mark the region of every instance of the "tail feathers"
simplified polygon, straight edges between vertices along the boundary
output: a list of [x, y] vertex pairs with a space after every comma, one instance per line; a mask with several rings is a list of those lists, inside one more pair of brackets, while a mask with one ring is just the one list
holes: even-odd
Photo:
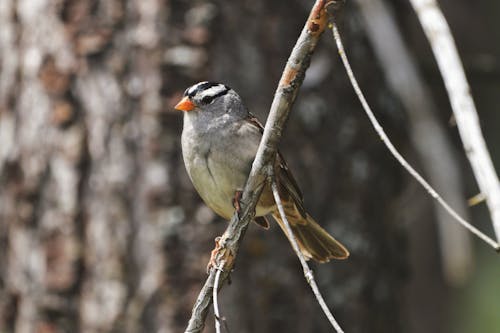
[[[287, 216], [293, 233], [297, 241], [300, 250], [307, 259], [313, 259], [318, 262], [322, 263], [327, 262], [332, 259], [346, 259], [349, 255], [348, 250], [339, 242], [335, 239], [325, 230], [321, 226], [315, 222], [313, 218], [307, 214], [306, 219], [294, 217], [295, 216]], [[289, 238], [285, 228], [283, 222], [278, 214], [273, 214], [273, 216], [287, 236]]]

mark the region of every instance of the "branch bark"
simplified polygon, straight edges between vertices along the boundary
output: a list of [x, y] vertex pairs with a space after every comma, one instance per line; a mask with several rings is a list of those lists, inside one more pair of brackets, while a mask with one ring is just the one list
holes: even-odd
[[481, 131], [479, 120], [475, 106], [460, 58], [446, 20], [435, 0], [410, 0], [430, 44], [444, 80], [456, 121], [466, 154], [469, 160], [480, 190], [484, 194], [491, 216], [496, 236], [500, 242], [500, 183], [497, 176]]
[[249, 223], [255, 217], [255, 208], [274, 161], [278, 143], [281, 137], [282, 131], [305, 75], [306, 70], [310, 63], [310, 59], [316, 47], [317, 43], [327, 24], [328, 18], [326, 10], [327, 0], [317, 0], [314, 5], [303, 29], [291, 53], [284, 70], [274, 97], [264, 131], [262, 139], [241, 199], [241, 218], [236, 213], [231, 220], [228, 227], [219, 241], [220, 249], [215, 259], [215, 265], [211, 269], [208, 277], [196, 301], [187, 327], [185, 332], [201, 332], [204, 326], [206, 317], [211, 303], [217, 267], [223, 267], [220, 277], [220, 288], [227, 279], [233, 267], [240, 245]]

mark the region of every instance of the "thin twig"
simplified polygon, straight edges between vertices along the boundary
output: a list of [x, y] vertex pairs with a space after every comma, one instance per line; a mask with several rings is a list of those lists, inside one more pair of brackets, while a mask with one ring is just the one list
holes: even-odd
[[446, 87], [464, 149], [469, 160], [480, 190], [485, 195], [487, 204], [490, 212], [497, 240], [500, 241], [500, 183], [483, 137], [475, 105], [470, 92], [470, 87], [467, 81], [461, 61], [448, 25], [444, 16], [435, 0], [410, 0], [431, 46]]
[[[215, 323], [216, 333], [221, 333], [221, 328], [220, 321], [223, 320], [221, 317], [219, 309], [218, 301], [218, 297], [219, 283], [221, 273], [223, 269], [218, 267], [217, 270], [215, 277], [213, 292], [213, 305], [214, 309]], [[223, 267], [225, 263], [223, 262], [221, 267]]]
[[363, 94], [354, 75], [351, 67], [346, 55], [336, 24], [333, 21], [332, 26], [332, 30], [340, 56], [352, 85], [362, 105], [364, 110], [377, 133], [383, 142], [392, 154], [398, 161], [425, 189], [431, 196], [437, 200], [444, 209], [460, 223], [466, 228], [492, 247], [497, 251], [500, 249], [500, 245], [492, 239], [477, 229], [464, 219], [452, 208], [448, 204], [416, 170], [407, 162], [390, 141], [382, 127], [374, 115]]
[[[241, 242], [250, 221], [254, 218], [256, 205], [264, 185], [267, 180], [268, 170], [276, 158], [277, 146], [281, 133], [304, 77], [317, 43], [327, 24], [327, 14], [325, 8], [326, 0], [316, 0], [304, 27], [291, 53], [284, 70], [274, 97], [261, 141], [248, 179], [243, 192], [240, 205], [241, 209], [241, 218], [236, 213], [231, 220], [228, 227], [219, 241], [220, 249], [215, 257], [215, 267], [222, 267], [223, 271], [220, 274], [220, 286], [222, 286], [232, 269]], [[212, 267], [208, 277], [193, 307], [192, 314], [185, 332], [201, 332], [205, 324], [205, 320], [213, 297], [216, 270]], [[225, 261], [224, 265], [220, 264]]]
[[280, 215], [290, 240], [293, 248], [303, 268], [304, 275], [314, 294], [323, 311], [327, 317], [333, 328], [339, 333], [343, 333], [342, 329], [335, 319], [328, 307], [321, 294], [314, 278], [313, 272], [308, 265], [304, 257], [299, 249], [296, 239], [291, 228], [284, 210], [277, 186], [275, 178], [273, 174], [270, 175], [272, 189], [276, 205], [277, 205]]
[[[409, 135], [420, 158], [424, 172], [430, 182], [459, 214], [467, 220], [468, 212], [463, 189], [463, 176], [451, 140], [446, 133], [444, 125], [440, 123], [437, 117], [438, 109], [434, 102], [433, 98], [403, 37], [401, 31], [397, 26], [396, 17], [389, 4], [383, 0], [356, 0], [365, 24], [367, 34], [379, 63], [383, 70], [388, 84], [393, 92], [398, 96], [409, 116]], [[453, 217], [440, 207], [439, 203], [433, 200], [435, 215], [438, 224], [439, 238], [443, 267], [444, 276], [447, 282], [455, 286], [463, 285], [472, 272], [473, 261], [471, 235], [468, 230], [453, 221]]]

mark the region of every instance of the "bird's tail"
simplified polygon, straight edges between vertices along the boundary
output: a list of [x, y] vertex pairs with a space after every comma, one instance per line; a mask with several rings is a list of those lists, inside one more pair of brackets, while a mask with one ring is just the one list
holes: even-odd
[[[305, 219], [299, 214], [287, 214], [287, 218], [291, 227], [293, 233], [296, 239], [300, 250], [307, 259], [313, 259], [318, 262], [322, 263], [327, 262], [331, 259], [346, 259], [349, 255], [348, 249], [335, 239], [325, 230], [307, 213]], [[278, 212], [275, 212], [273, 216], [287, 236], [289, 238], [282, 220]]]

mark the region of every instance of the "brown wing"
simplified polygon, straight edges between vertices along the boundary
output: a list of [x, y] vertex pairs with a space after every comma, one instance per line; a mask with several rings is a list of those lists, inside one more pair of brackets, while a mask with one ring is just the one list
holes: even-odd
[[[291, 197], [295, 205], [302, 217], [306, 218], [306, 212], [303, 203], [303, 196], [298, 184], [293, 176], [286, 163], [282, 155], [278, 150], [276, 158], [275, 172], [282, 189]], [[249, 116], [246, 120], [251, 123], [255, 126], [258, 127], [260, 132], [263, 133], [264, 129], [263, 125], [260, 122], [253, 114], [249, 113]]]
[[286, 192], [293, 201], [296, 207], [299, 212], [304, 218], [307, 216], [303, 203], [303, 196], [299, 186], [288, 167], [283, 157], [278, 150], [276, 161], [275, 171], [277, 175], [279, 184], [280, 184], [282, 189], [286, 191]]

